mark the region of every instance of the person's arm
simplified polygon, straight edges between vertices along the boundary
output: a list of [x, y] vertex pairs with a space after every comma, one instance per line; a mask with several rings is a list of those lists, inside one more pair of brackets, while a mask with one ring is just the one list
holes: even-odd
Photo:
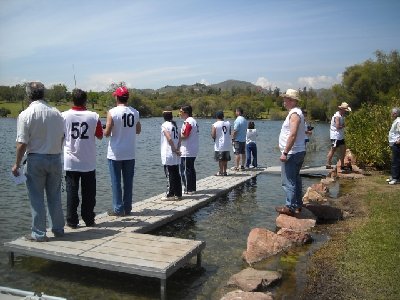
[[211, 131], [211, 136], [214, 140], [215, 142], [216, 134], [216, 129], [213, 125]]
[[288, 138], [285, 148], [282, 154], [281, 155], [280, 160], [284, 162], [285, 161], [287, 160], [287, 155], [290, 151], [292, 148], [295, 142], [297, 135], [297, 134], [301, 120], [298, 114], [294, 113], [290, 116], [289, 124], [290, 128], [290, 132]]
[[335, 125], [337, 129], [338, 130], [343, 128], [345, 127], [344, 123], [343, 125], [340, 125], [340, 117], [336, 116], [338, 117], [335, 117]]
[[95, 137], [100, 140], [103, 138], [103, 130], [102, 125], [100, 120], [99, 119], [96, 126]]
[[136, 123], [136, 134], [140, 134], [141, 132], [141, 125], [140, 121]]
[[180, 155], [179, 150], [179, 148], [177, 147], [175, 147], [173, 140], [171, 137], [170, 133], [166, 130], [165, 129], [162, 131], [167, 140], [167, 141], [171, 148], [172, 152], [176, 153], [176, 154]]
[[107, 137], [109, 137], [111, 134], [113, 126], [113, 122], [111, 114], [108, 112], [107, 111], [106, 127], [104, 131], [104, 135]]
[[21, 166], [22, 159], [26, 151], [27, 146], [28, 145], [23, 143], [17, 142], [16, 145], [16, 159], [15, 163], [12, 168], [12, 172], [14, 176], [18, 176], [19, 174], [19, 170]]
[[192, 128], [191, 124], [187, 122], [185, 122], [182, 129], [181, 134], [181, 139], [185, 139], [188, 138], [191, 132]]

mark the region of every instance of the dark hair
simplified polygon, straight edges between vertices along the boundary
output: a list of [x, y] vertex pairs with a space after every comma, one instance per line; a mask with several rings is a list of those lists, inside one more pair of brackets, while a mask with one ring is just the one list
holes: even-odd
[[255, 127], [255, 123], [253, 121], [249, 121], [251, 122], [248, 122], [248, 129], [254, 129]]
[[224, 115], [223, 111], [217, 111], [215, 116], [216, 116], [217, 119], [219, 119], [223, 120], [224, 119]]
[[83, 106], [86, 104], [87, 100], [87, 93], [84, 91], [80, 89], [74, 89], [72, 92], [72, 99], [75, 106]]
[[177, 129], [177, 125], [175, 121], [173, 121], [173, 115], [172, 111], [164, 111], [163, 113], [163, 117], [165, 121], [171, 122], [176, 129]]
[[241, 112], [240, 113], [240, 115], [243, 115], [243, 109], [241, 107], [237, 107], [236, 110], [237, 111]]
[[28, 82], [26, 86], [26, 93], [29, 99], [32, 100], [40, 100], [44, 98], [44, 93], [45, 89], [43, 84], [40, 82]]
[[192, 117], [192, 107], [189, 105], [185, 105], [181, 107], [181, 110], [189, 115], [189, 117]]
[[127, 103], [129, 98], [129, 93], [128, 95], [118, 96], [117, 97], [118, 101], [122, 103]]

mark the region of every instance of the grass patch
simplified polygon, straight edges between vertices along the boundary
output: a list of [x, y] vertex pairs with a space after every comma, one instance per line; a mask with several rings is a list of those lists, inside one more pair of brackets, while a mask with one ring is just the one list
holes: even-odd
[[400, 299], [400, 286], [398, 282], [400, 275], [400, 219], [398, 215], [400, 211], [399, 188], [386, 185], [385, 191], [372, 189], [367, 193], [364, 199], [368, 213], [368, 216], [365, 223], [353, 231], [348, 237], [344, 243], [344, 250], [340, 259], [338, 271], [347, 281], [352, 282], [353, 295], [359, 295], [355, 298], [362, 299]]

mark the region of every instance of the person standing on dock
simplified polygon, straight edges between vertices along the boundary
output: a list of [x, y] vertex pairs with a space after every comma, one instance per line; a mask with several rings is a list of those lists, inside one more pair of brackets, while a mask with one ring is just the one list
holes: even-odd
[[[247, 158], [246, 163], [246, 168], [248, 168], [252, 165], [252, 168], [257, 168], [257, 147], [256, 140], [258, 135], [257, 133], [257, 129], [255, 129], [255, 124], [253, 121], [249, 121], [251, 122], [248, 122], [248, 127], [246, 135], [246, 154]], [[253, 160], [250, 159], [253, 158]]]
[[351, 109], [347, 103], [343, 102], [340, 106], [338, 106], [339, 110], [334, 114], [331, 120], [330, 127], [330, 131], [331, 147], [328, 153], [327, 157], [327, 161], [326, 168], [328, 169], [332, 169], [332, 160], [333, 156], [338, 149], [339, 151], [339, 158], [341, 165], [341, 171], [350, 171], [345, 165], [345, 155], [346, 151], [345, 138], [345, 134], [344, 130], [345, 126], [345, 113], [351, 111]]
[[96, 204], [96, 139], [103, 139], [103, 130], [101, 122], [97, 113], [86, 109], [87, 99], [87, 93], [79, 88], [72, 91], [72, 98], [74, 106], [69, 110], [62, 113], [64, 121], [65, 134], [64, 155], [64, 169], [66, 172], [67, 212], [66, 220], [69, 227], [74, 229], [78, 227], [79, 219], [77, 211], [80, 202], [79, 195], [79, 182], [81, 182], [81, 195], [82, 199], [81, 210], [81, 216], [87, 227], [95, 226], [95, 217], [94, 208]]
[[168, 110], [163, 112], [163, 117], [165, 122], [161, 126], [161, 160], [164, 167], [164, 170], [169, 182], [167, 191], [166, 196], [161, 199], [164, 200], [180, 200], [182, 197], [182, 192], [181, 177], [179, 171], [180, 157], [180, 153], [178, 145], [179, 143], [179, 133], [177, 125], [175, 121], [173, 121], [173, 115], [172, 111]]
[[231, 160], [230, 153], [231, 144], [230, 142], [231, 130], [231, 126], [229, 121], [224, 121], [224, 115], [223, 111], [218, 111], [216, 114], [217, 121], [212, 125], [211, 135], [214, 140], [215, 159], [219, 164], [219, 172], [214, 175], [219, 176], [227, 176], [227, 163]]
[[400, 183], [400, 108], [396, 107], [391, 110], [391, 114], [393, 121], [391, 128], [388, 135], [389, 144], [391, 148], [392, 152], [391, 171], [391, 178], [387, 179], [388, 184], [392, 185]]
[[194, 165], [195, 160], [197, 156], [199, 149], [199, 130], [198, 125], [196, 121], [192, 116], [192, 108], [189, 104], [181, 107], [180, 111], [181, 117], [184, 121], [181, 130], [180, 137], [180, 141], [181, 163], [180, 168], [182, 180], [185, 188], [185, 193], [191, 195], [196, 192], [196, 171]]
[[[111, 216], [122, 216], [129, 215], [132, 209], [133, 187], [133, 183], [135, 163], [136, 141], [136, 135], [141, 134], [141, 124], [139, 118], [139, 111], [128, 105], [129, 93], [128, 89], [124, 86], [117, 88], [113, 94], [112, 94], [116, 101], [117, 106], [108, 111], [107, 116], [106, 127], [104, 131], [104, 135], [110, 138], [108, 145], [107, 157], [108, 161], [112, 188], [112, 199], [113, 209], [107, 213]], [[121, 174], [123, 182], [123, 191], [121, 187]]]
[[[247, 120], [243, 116], [243, 109], [239, 107], [234, 111], [237, 117], [234, 122], [234, 126], [232, 136], [232, 142], [234, 150], [235, 156], [235, 165], [232, 169], [236, 171], [242, 170], [246, 169], [245, 168], [246, 153], [245, 155], [246, 147], [246, 142], [247, 124]], [[241, 164], [239, 163], [241, 159]]]
[[275, 208], [278, 213], [284, 214], [292, 216], [300, 212], [303, 204], [302, 197], [302, 182], [300, 172], [306, 154], [305, 147], [305, 128], [304, 117], [302, 111], [298, 106], [300, 99], [298, 91], [293, 89], [288, 89], [285, 94], [282, 95], [284, 103], [284, 107], [289, 111], [287, 116], [282, 126], [279, 138], [279, 146], [281, 153], [280, 159], [281, 163], [281, 172], [282, 186], [286, 195], [286, 205], [284, 206]]
[[46, 193], [49, 223], [54, 236], [59, 237], [64, 235], [64, 218], [61, 201], [61, 190], [62, 170], [61, 155], [64, 136], [64, 126], [63, 119], [60, 112], [55, 108], [50, 106], [44, 99], [45, 86], [40, 82], [31, 82], [26, 85], [26, 90], [28, 98], [31, 102], [29, 106], [19, 114], [17, 124], [16, 153], [16, 161], [12, 168], [12, 172], [14, 176], [19, 176], [21, 171], [21, 164], [24, 154], [27, 153], [25, 174], [27, 179], [26, 184], [31, 207], [32, 217], [32, 223], [31, 234], [25, 238], [29, 240], [41, 242], [48, 240], [46, 233], [46, 210], [44, 197], [44, 193]]

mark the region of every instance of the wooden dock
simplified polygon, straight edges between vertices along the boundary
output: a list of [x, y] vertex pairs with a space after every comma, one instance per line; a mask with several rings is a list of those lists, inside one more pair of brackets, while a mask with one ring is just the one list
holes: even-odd
[[162, 299], [166, 299], [166, 279], [177, 270], [190, 261], [192, 257], [197, 255], [197, 266], [201, 265], [201, 252], [205, 247], [205, 242], [150, 235], [145, 233], [160, 227], [183, 216], [187, 215], [204, 206], [214, 199], [263, 172], [265, 169], [251, 169], [244, 171], [230, 172], [228, 176], [211, 176], [197, 181], [197, 192], [193, 195], [184, 195], [182, 200], [172, 201], [162, 200], [164, 193], [133, 204], [131, 215], [123, 217], [109, 217], [106, 213], [96, 216], [96, 227], [80, 227], [76, 229], [66, 228], [65, 236], [61, 238], [53, 237], [52, 233], [48, 231], [49, 241], [40, 243], [28, 241], [24, 237], [4, 244], [9, 253], [10, 263], [14, 264], [14, 253], [19, 253], [57, 261], [144, 276], [159, 278], [161, 285], [160, 291]]
[[[300, 171], [300, 175], [310, 177], [325, 177], [333, 170], [326, 169], [326, 167], [324, 166], [318, 166], [314, 167], [308, 166], [304, 166]], [[271, 174], [281, 174], [281, 166], [271, 166], [266, 168], [265, 172]]]

